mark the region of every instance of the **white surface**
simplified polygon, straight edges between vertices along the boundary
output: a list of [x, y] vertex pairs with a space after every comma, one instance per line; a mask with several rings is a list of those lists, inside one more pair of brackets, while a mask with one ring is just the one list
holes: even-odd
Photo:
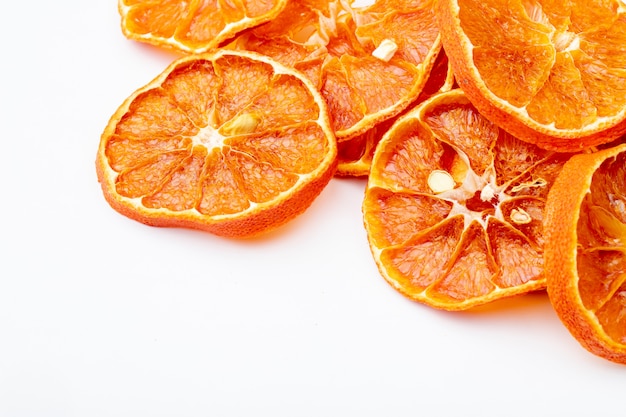
[[127, 40], [121, 34], [115, 0], [40, 2], [8, 2], [0, 15], [3, 30], [1, 78], [2, 147], [0, 153], [1, 194], [0, 317], [0, 416], [235, 416], [408, 415], [521, 416], [559, 415], [616, 415], [623, 411], [626, 368], [596, 357], [582, 349], [559, 322], [544, 294], [535, 294], [471, 312], [454, 314], [436, 311], [403, 298], [382, 280], [370, 255], [360, 213], [364, 181], [334, 179], [308, 212], [277, 232], [258, 240], [238, 242], [194, 231], [151, 228], [122, 217], [105, 203], [96, 179], [94, 161], [100, 135], [109, 117], [130, 93], [157, 75], [174, 56]]

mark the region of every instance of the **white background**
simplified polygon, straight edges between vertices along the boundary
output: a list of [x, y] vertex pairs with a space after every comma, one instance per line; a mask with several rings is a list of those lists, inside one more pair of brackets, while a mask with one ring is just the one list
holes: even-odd
[[0, 189], [0, 416], [283, 416], [408, 415], [521, 416], [561, 415], [616, 415], [623, 412], [626, 368], [596, 357], [580, 347], [558, 320], [545, 293], [534, 294], [463, 313], [437, 311], [405, 299], [381, 279], [369, 251], [361, 217], [364, 180], [334, 179], [306, 213], [270, 236], [248, 241], [232, 241], [201, 232], [147, 227], [113, 212], [102, 196], [96, 177], [94, 162], [100, 135], [111, 115], [127, 96], [159, 73], [175, 56], [125, 39], [120, 31], [116, 0], [7, 2], [0, 16], [2, 30]]

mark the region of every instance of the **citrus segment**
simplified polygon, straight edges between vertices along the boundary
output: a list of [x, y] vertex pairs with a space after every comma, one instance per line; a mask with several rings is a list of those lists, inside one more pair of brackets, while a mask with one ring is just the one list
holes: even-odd
[[571, 155], [547, 151], [513, 137], [483, 117], [458, 88], [444, 93], [437, 93], [400, 118], [382, 138], [374, 154], [363, 204], [364, 221], [371, 250], [382, 276], [395, 288], [406, 296], [434, 307], [449, 310], [463, 310], [505, 297], [545, 288], [546, 283], [543, 271], [543, 215], [547, 193], [559, 170]]
[[97, 174], [107, 201], [117, 210], [132, 218], [151, 225], [191, 227], [231, 237], [247, 237], [270, 230], [286, 222], [306, 209], [334, 174], [336, 166], [336, 142], [330, 126], [324, 101], [315, 88], [303, 75], [272, 60], [252, 53], [221, 50], [217, 52], [189, 56], [176, 61], [154, 80], [131, 95], [113, 115], [102, 136], [97, 158]]
[[593, 2], [579, 0], [561, 3], [544, 0], [501, 2], [494, 0], [442, 0], [437, 3], [437, 15], [443, 43], [460, 86], [482, 114], [517, 137], [551, 150], [574, 151], [612, 141], [626, 132], [626, 8], [620, 0]]
[[187, 53], [200, 53], [216, 47], [236, 34], [246, 29], [268, 21], [276, 16], [286, 6], [287, 0], [244, 1], [240, 0], [228, 1], [219, 0], [205, 1], [194, 0], [190, 1], [170, 0], [163, 1], [145, 0], [119, 0], [118, 8], [122, 18], [121, 26], [124, 34], [128, 38], [174, 49]]
[[572, 335], [590, 352], [613, 361], [626, 364], [626, 145], [621, 144], [592, 153], [581, 154], [574, 157], [564, 166], [548, 196], [546, 208], [545, 228], [546, 232], [545, 265], [549, 295], [555, 310]]

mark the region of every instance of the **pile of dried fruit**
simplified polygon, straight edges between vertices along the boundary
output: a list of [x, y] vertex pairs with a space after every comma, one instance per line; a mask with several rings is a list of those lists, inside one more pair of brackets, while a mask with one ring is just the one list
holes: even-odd
[[114, 113], [101, 138], [96, 161], [98, 177], [107, 200], [118, 212], [149, 225], [197, 228], [227, 237], [244, 238], [275, 229], [304, 211], [335, 175], [368, 177], [362, 212], [370, 247], [382, 276], [403, 295], [436, 308], [458, 311], [506, 297], [546, 288], [556, 312], [577, 340], [590, 351], [615, 362], [626, 363], [626, 143], [626, 5], [622, 0], [553, 2], [548, 0], [381, 0], [359, 8], [347, 0], [279, 0], [259, 2], [222, 2], [119, 0], [123, 33], [129, 38], [177, 50], [183, 55], [153, 80], [133, 93]]

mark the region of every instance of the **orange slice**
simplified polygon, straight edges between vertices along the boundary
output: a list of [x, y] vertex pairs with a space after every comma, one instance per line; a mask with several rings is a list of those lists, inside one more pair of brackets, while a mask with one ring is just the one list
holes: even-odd
[[436, 60], [422, 91], [417, 99], [406, 109], [398, 115], [379, 123], [364, 133], [355, 137], [343, 141], [338, 144], [338, 161], [337, 176], [361, 177], [368, 176], [374, 152], [378, 143], [382, 137], [399, 117], [409, 110], [433, 95], [438, 92], [443, 92], [450, 91], [455, 85], [453, 73], [446, 56], [443, 50], [442, 50]]
[[239, 0], [224, 1], [220, 0], [207, 1], [193, 0], [189, 1], [173, 0], [119, 0], [118, 7], [122, 19], [121, 24], [123, 33], [128, 38], [188, 53], [201, 53], [218, 46], [238, 33], [242, 31], [273, 19], [287, 5], [287, 0], [265, 0], [261, 1]]
[[626, 365], [626, 143], [594, 153], [576, 155], [566, 163], [550, 191], [546, 205], [545, 228], [546, 232], [545, 265], [549, 297], [560, 319], [582, 346], [598, 356]]
[[114, 113], [102, 135], [96, 162], [98, 177], [106, 199], [114, 209], [131, 218], [150, 225], [189, 227], [231, 237], [249, 237], [276, 228], [304, 211], [318, 195], [334, 174], [336, 167], [336, 142], [330, 126], [324, 101], [317, 90], [303, 75], [268, 58], [251, 53], [220, 50], [216, 52], [184, 57], [174, 62], [158, 77], [132, 94]]
[[442, 0], [437, 3], [437, 13], [443, 43], [460, 86], [480, 112], [500, 126], [518, 137], [548, 149], [574, 151], [612, 141], [626, 132], [626, 15], [626, 5], [620, 0], [593, 2], [582, 0], [559, 2], [544, 0], [518, 0], [505, 2], [494, 0]]
[[441, 47], [432, 0], [407, 1], [389, 0], [378, 0], [371, 7], [351, 8], [351, 2], [326, 0], [322, 1], [292, 0], [276, 19], [239, 35], [228, 47], [240, 50], [250, 50], [270, 56], [284, 64], [304, 72], [319, 88], [327, 102], [331, 121], [339, 142], [362, 134], [377, 124], [398, 114], [416, 100], [422, 90]]
[[384, 279], [405, 296], [433, 307], [448, 310], [463, 310], [499, 299], [545, 288], [546, 280], [543, 271], [543, 217], [546, 195], [554, 179], [569, 155], [547, 151], [513, 137], [482, 116], [458, 88], [449, 92], [436, 94], [399, 119], [383, 137], [375, 152], [363, 202], [364, 223], [373, 257]]

